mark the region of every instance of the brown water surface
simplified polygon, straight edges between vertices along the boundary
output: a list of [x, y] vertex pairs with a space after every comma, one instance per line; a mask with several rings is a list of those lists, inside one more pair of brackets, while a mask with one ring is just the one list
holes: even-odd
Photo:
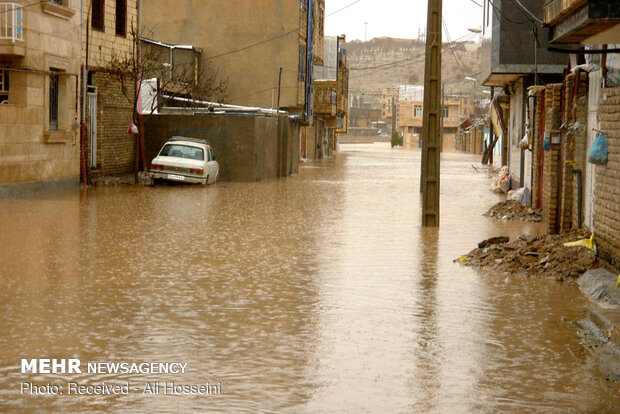
[[[73, 192], [0, 200], [0, 411], [89, 412], [349, 412], [353, 413], [466, 412], [595, 412], [620, 410], [619, 387], [603, 375], [590, 351], [582, 344], [575, 321], [586, 316], [590, 305], [573, 286], [552, 281], [503, 276], [459, 266], [452, 261], [485, 237], [539, 232], [537, 225], [492, 221], [481, 214], [499, 199], [488, 191], [488, 177], [470, 167], [477, 158], [448, 152], [442, 156], [441, 229], [420, 228], [419, 151], [391, 150], [387, 144], [344, 145], [335, 159], [301, 166], [299, 176], [258, 183], [221, 183], [207, 187], [129, 187], [89, 189], [86, 195]], [[64, 384], [71, 380], [84, 384], [160, 381], [193, 384], [222, 382], [222, 395], [200, 396], [129, 395], [117, 396], [20, 396], [19, 384], [24, 381]], [[78, 358], [83, 361], [180, 361], [189, 363], [186, 375], [24, 375], [19, 372], [20, 358]]]

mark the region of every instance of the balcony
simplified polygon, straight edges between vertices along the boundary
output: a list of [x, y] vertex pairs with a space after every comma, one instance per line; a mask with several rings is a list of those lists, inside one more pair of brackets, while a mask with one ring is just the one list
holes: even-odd
[[552, 24], [562, 17], [567, 15], [575, 11], [578, 7], [582, 6], [587, 3], [587, 0], [548, 0], [543, 7], [543, 19], [546, 24]]
[[21, 57], [25, 56], [26, 51], [23, 33], [23, 8], [20, 4], [9, 2], [0, 2], [0, 55]]
[[615, 43], [620, 35], [620, 2], [616, 0], [548, 0], [545, 4], [543, 10], [543, 18], [546, 26], [551, 27], [551, 43], [571, 43], [600, 44]]

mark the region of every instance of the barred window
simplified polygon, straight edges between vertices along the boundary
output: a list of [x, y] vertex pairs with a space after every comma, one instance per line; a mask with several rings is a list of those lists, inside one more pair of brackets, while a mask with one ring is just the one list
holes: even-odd
[[49, 130], [54, 131], [58, 130], [59, 98], [59, 74], [51, 74], [49, 81]]

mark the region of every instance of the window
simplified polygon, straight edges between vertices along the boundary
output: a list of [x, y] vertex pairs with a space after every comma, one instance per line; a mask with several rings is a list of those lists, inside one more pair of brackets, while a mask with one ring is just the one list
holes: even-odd
[[105, 0], [92, 0], [92, 9], [91, 24], [92, 28], [97, 30], [104, 31], [104, 26], [105, 4]]
[[0, 104], [8, 104], [9, 102], [9, 71], [7, 70], [0, 70]]
[[121, 36], [126, 36], [127, 4], [127, 0], [116, 0], [116, 35]]
[[63, 5], [63, 0], [48, 0], [51, 2], [61, 5]]
[[420, 105], [415, 105], [414, 108], [414, 117], [419, 118], [423, 117], [422, 116], [422, 106]]
[[442, 112], [443, 112], [443, 116], [444, 118], [448, 118], [449, 116], [449, 108], [447, 107], [443, 107]]
[[176, 157], [188, 159], [204, 161], [204, 151], [202, 148], [185, 145], [173, 144], [166, 144], [162, 150], [159, 155], [162, 156]]
[[49, 131], [58, 131], [59, 107], [59, 74], [51, 74], [49, 81]]

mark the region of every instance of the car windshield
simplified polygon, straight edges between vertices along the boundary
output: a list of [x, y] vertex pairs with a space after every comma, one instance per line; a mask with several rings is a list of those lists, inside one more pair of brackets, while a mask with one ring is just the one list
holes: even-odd
[[175, 144], [166, 144], [160, 153], [160, 156], [176, 157], [189, 159], [196, 160], [204, 161], [204, 150], [201, 148], [191, 146]]

